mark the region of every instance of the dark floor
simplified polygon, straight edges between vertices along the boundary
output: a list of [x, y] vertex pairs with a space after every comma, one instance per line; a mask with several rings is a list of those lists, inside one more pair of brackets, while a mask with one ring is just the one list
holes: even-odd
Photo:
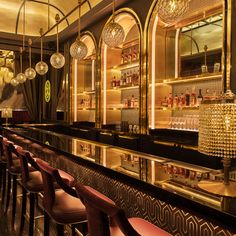
[[[17, 204], [17, 209], [14, 228], [11, 227], [11, 207], [12, 203], [10, 198], [10, 202], [9, 207], [7, 214], [4, 214], [4, 211], [2, 207], [1, 196], [0, 197], [0, 236], [14, 236], [19, 235], [20, 218], [21, 210], [21, 187], [19, 184], [17, 190], [18, 191]], [[43, 234], [43, 218], [38, 217], [40, 218], [36, 220], [35, 221], [34, 232], [34, 236], [42, 236]], [[41, 199], [42, 198], [38, 197], [38, 207], [36, 207], [35, 212], [36, 210], [35, 215], [40, 216], [42, 213], [40, 205], [41, 205]], [[55, 236], [56, 234], [55, 226], [52, 221], [51, 223], [50, 221], [50, 236]], [[23, 236], [28, 236], [28, 220], [26, 216], [25, 226], [24, 227], [24, 232], [20, 235]], [[70, 236], [71, 232], [70, 227], [66, 227], [64, 232], [65, 236]], [[28, 210], [29, 198], [28, 200], [27, 198], [27, 212]], [[77, 233], [78, 236], [81, 234]]]

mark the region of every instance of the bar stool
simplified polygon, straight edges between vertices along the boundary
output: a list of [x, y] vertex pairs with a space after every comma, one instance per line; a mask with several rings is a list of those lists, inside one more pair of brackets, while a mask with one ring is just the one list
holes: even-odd
[[11, 181], [12, 183], [12, 222], [11, 220], [12, 228], [14, 225], [16, 211], [16, 207], [17, 187], [17, 178], [21, 173], [20, 159], [18, 158], [16, 149], [21, 149], [21, 147], [15, 145], [10, 141], [6, 139], [3, 139], [3, 148], [6, 159], [7, 166], [8, 172], [7, 191], [5, 211], [5, 214], [7, 214], [7, 210], [8, 211], [11, 193]]
[[[26, 192], [30, 193], [30, 207], [29, 213], [30, 211], [29, 220], [29, 236], [33, 236], [34, 231], [35, 209], [35, 201], [37, 198], [37, 194], [43, 191], [43, 182], [42, 175], [40, 171], [40, 169], [37, 163], [38, 158], [33, 154], [27, 151], [22, 149], [18, 149], [18, 154], [20, 158], [20, 160], [22, 171], [22, 178], [23, 194], [22, 201], [21, 220], [19, 233], [21, 234], [23, 232], [25, 219], [26, 207], [26, 200], [27, 202]], [[70, 184], [74, 183], [74, 178], [65, 172], [61, 170], [58, 170], [60, 175], [64, 181], [68, 182]], [[34, 172], [30, 171], [30, 166], [34, 168], [35, 170]], [[41, 160], [41, 162], [47, 165], [49, 165], [47, 163]], [[59, 186], [55, 186], [56, 188]]]
[[[68, 224], [72, 225], [72, 235], [76, 235], [74, 225], [87, 222], [86, 215], [85, 207], [82, 203], [77, 197], [76, 191], [72, 188], [70, 183], [67, 182], [62, 179], [58, 170], [46, 164], [40, 160], [37, 160], [37, 164], [39, 165], [42, 175], [43, 179], [44, 193], [43, 204], [45, 211], [45, 225], [49, 225], [49, 218], [48, 216], [56, 222], [57, 230], [57, 235], [60, 236], [64, 235], [64, 225]], [[62, 189], [56, 191], [53, 183], [53, 179], [55, 179], [57, 183]], [[46, 230], [44, 235], [49, 235]]]
[[5, 198], [6, 184], [6, 159], [3, 147], [3, 143], [2, 143], [4, 138], [1, 134], [0, 137], [0, 193], [2, 193], [1, 195], [2, 205], [3, 207]]
[[139, 218], [127, 218], [124, 211], [121, 208], [117, 207], [113, 201], [104, 195], [95, 190], [89, 186], [85, 186], [80, 183], [76, 183], [75, 186], [78, 196], [82, 201], [85, 205], [87, 214], [88, 222], [88, 232], [89, 236], [152, 236], [170, 236], [170, 234], [156, 226], [143, 219]]

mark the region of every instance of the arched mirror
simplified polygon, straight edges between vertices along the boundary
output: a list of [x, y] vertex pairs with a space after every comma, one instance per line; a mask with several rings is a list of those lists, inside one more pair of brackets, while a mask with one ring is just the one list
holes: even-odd
[[119, 23], [123, 28], [125, 32], [125, 38], [123, 43], [117, 47], [113, 48], [109, 48], [102, 40], [101, 47], [101, 57], [102, 93], [102, 127], [109, 129], [126, 132], [135, 133], [139, 133], [139, 94], [140, 88], [139, 84], [140, 78], [140, 30], [137, 18], [132, 13], [125, 11], [116, 14], [115, 18], [115, 22]]
[[72, 110], [71, 119], [72, 122], [84, 122], [95, 123], [95, 85], [96, 77], [95, 79], [96, 72], [95, 74], [96, 60], [96, 46], [95, 41], [92, 35], [93, 34], [87, 33], [82, 34], [81, 40], [85, 43], [88, 49], [88, 53], [84, 59], [80, 61], [73, 59], [72, 64], [72, 70], [71, 93], [71, 112]]
[[189, 9], [182, 18], [172, 24], [167, 24], [158, 16], [157, 5], [154, 8], [149, 22], [148, 37], [148, 71], [149, 91], [148, 95], [149, 107], [149, 129], [163, 129], [184, 130], [198, 132], [198, 112], [199, 104], [205, 99], [216, 99], [222, 92], [222, 68], [221, 63], [222, 59], [223, 37], [223, 0], [211, 0], [207, 1], [201, 0], [192, 0], [189, 5]]

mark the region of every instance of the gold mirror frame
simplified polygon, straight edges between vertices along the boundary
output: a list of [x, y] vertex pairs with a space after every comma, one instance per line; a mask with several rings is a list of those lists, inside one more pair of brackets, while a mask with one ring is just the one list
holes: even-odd
[[[123, 13], [129, 14], [135, 20], [139, 30], [139, 50], [140, 54], [139, 61], [140, 70], [139, 83], [139, 122], [139, 132], [141, 133], [145, 133], [146, 131], [146, 105], [145, 101], [146, 97], [146, 81], [143, 80], [144, 76], [143, 66], [142, 66], [144, 61], [143, 59], [144, 51], [142, 46], [143, 44], [143, 31], [141, 22], [137, 14], [132, 9], [128, 8], [123, 8], [116, 10], [114, 14], [115, 18], [119, 15]], [[101, 32], [101, 36], [99, 42], [98, 61], [97, 66], [98, 64], [98, 76], [96, 86], [96, 91], [100, 91], [97, 94], [98, 103], [97, 105], [98, 109], [96, 109], [96, 125], [97, 129], [102, 127], [102, 105], [101, 107], [102, 99], [101, 93], [102, 91], [102, 80], [101, 82], [102, 76], [102, 48], [103, 44], [102, 33], [106, 25], [110, 23], [113, 17], [114, 16], [110, 16], [103, 27]]]
[[[72, 90], [76, 90], [77, 92], [77, 86], [75, 89], [72, 85], [73, 82], [78, 75], [77, 76], [73, 73], [75, 73], [75, 60], [74, 58], [71, 62], [70, 68], [71, 74], [70, 79], [71, 77], [70, 85], [71, 83], [70, 90], [70, 119], [69, 117], [70, 123], [73, 123], [75, 116], [75, 105], [77, 108], [77, 101], [73, 101], [73, 93], [76, 92]], [[97, 45], [96, 40], [92, 32], [88, 31], [83, 31], [85, 32], [81, 32], [81, 39], [82, 39], [87, 36], [92, 40], [95, 52], [96, 53], [91, 56], [94, 56], [94, 72], [95, 90], [95, 97], [97, 101], [97, 93], [96, 87], [97, 81], [97, 54], [98, 56], [97, 49]], [[97, 107], [95, 109], [95, 114], [97, 111]], [[96, 106], [97, 106], [97, 102], [96, 100], [95, 102]], [[96, 113], [95, 115], [95, 123], [96, 121]], [[77, 109], [76, 107], [76, 111]], [[77, 65], [76, 66], [77, 68]], [[77, 96], [76, 97], [77, 99]]]
[[[144, 61], [143, 70], [144, 76], [143, 80], [147, 82], [146, 87], [147, 88], [146, 93], [147, 104], [146, 129], [146, 133], [150, 132], [149, 131], [149, 117], [151, 114], [150, 115], [148, 111], [149, 105], [149, 100], [148, 96], [150, 92], [149, 88], [149, 84], [150, 84], [152, 80], [151, 79], [152, 75], [151, 75], [150, 71], [152, 71], [152, 68], [149, 50], [149, 46], [152, 40], [151, 33], [154, 26], [154, 20], [157, 16], [156, 8], [157, 4], [157, 1], [154, 1], [151, 6], [146, 19], [144, 30], [144, 55]], [[202, 11], [195, 12], [194, 15], [190, 16], [187, 18], [180, 21], [175, 25], [175, 28], [181, 28], [185, 25], [188, 25], [197, 21], [202, 18], [202, 19], [205, 18], [221, 13], [223, 14], [223, 29], [222, 33], [224, 36], [225, 32], [225, 19], [224, 2], [223, 0], [217, 5], [212, 6], [214, 7], [207, 7], [204, 12]], [[222, 76], [222, 84], [223, 84], [222, 88], [224, 88], [225, 76], [224, 59], [225, 61], [225, 43], [223, 39], [222, 42], [222, 57], [221, 62], [222, 68], [221, 72]], [[171, 28], [174, 25], [170, 25]], [[179, 59], [178, 62], [179, 64]]]

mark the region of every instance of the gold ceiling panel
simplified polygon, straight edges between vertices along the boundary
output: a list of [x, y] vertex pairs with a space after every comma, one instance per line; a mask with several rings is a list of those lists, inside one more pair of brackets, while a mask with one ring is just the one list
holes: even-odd
[[[23, 34], [23, 0], [0, 0], [0, 16], [1, 14], [0, 23], [0, 32]], [[48, 0], [26, 0], [25, 8], [26, 12], [25, 16], [26, 22], [25, 31], [26, 35], [37, 36], [39, 35], [39, 29], [42, 28], [46, 31], [48, 28]], [[78, 0], [72, 0], [66, 1], [60, 0], [49, 0], [50, 6], [50, 26], [55, 24], [54, 18], [56, 14], [59, 14], [61, 18], [66, 15], [76, 7], [78, 6]], [[83, 4], [81, 8], [81, 15], [85, 14], [94, 7], [99, 4], [103, 0], [82, 0]], [[71, 24], [77, 20], [79, 14], [77, 9], [67, 19], [67, 21], [63, 21], [59, 26], [59, 31], [64, 30], [67, 26]], [[55, 30], [48, 34], [56, 34]]]

